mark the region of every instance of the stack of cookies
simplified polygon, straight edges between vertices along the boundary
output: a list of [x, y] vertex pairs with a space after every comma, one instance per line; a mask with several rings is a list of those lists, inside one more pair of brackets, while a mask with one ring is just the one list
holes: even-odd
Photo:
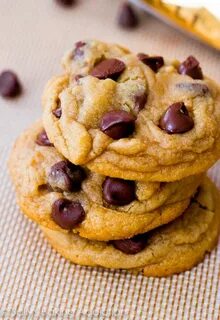
[[149, 56], [143, 53], [135, 54], [119, 46], [93, 40], [84, 42], [77, 42], [72, 50], [65, 55], [62, 62], [64, 69], [63, 75], [52, 78], [46, 86], [43, 96], [43, 120], [34, 124], [19, 137], [12, 151], [9, 162], [10, 173], [15, 186], [18, 204], [23, 212], [40, 226], [51, 245], [63, 256], [77, 264], [142, 271], [146, 276], [165, 276], [186, 270], [197, 264], [216, 244], [219, 232], [220, 214], [218, 206], [219, 194], [216, 188], [205, 175], [205, 171], [216, 162], [220, 155], [220, 88], [215, 82], [205, 77], [198, 61], [191, 55], [183, 63], [166, 61], [160, 56]]

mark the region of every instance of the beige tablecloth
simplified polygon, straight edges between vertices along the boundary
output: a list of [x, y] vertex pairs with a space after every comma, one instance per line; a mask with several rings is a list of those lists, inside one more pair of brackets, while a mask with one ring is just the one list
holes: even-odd
[[[51, 249], [36, 226], [21, 215], [15, 203], [14, 196], [7, 174], [6, 163], [9, 146], [17, 134], [33, 120], [39, 117], [41, 113], [40, 98], [44, 84], [51, 75], [61, 72], [59, 62], [64, 50], [71, 47], [75, 41], [85, 38], [96, 38], [120, 43], [127, 46], [133, 50], [159, 54], [172, 58], [184, 59], [187, 55], [192, 54], [198, 58], [206, 74], [220, 81], [220, 62], [218, 53], [187, 37], [145, 14], [141, 14], [141, 23], [137, 29], [130, 31], [121, 30], [115, 23], [117, 9], [120, 1], [114, 0], [78, 0], [78, 4], [71, 10], [63, 9], [54, 4], [54, 0], [0, 0], [0, 70], [12, 67], [19, 75], [24, 87], [24, 94], [13, 102], [0, 99], [0, 220], [1, 229], [0, 238], [0, 319], [144, 319], [165, 320], [180, 319], [204, 319], [217, 320], [220, 316], [220, 286], [219, 282], [220, 246], [197, 267], [191, 271], [168, 278], [156, 279], [132, 275], [124, 271], [111, 271], [75, 266], [66, 261]], [[217, 179], [217, 168], [213, 175]]]

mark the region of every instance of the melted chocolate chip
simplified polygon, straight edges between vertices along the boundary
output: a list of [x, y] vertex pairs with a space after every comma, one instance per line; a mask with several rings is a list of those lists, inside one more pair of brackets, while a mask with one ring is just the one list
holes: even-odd
[[178, 133], [182, 133], [186, 132], [190, 130], [194, 127], [194, 122], [192, 118], [190, 116], [186, 107], [183, 102], [179, 102], [172, 104], [167, 110], [160, 120], [160, 128], [164, 130], [168, 133], [171, 134]]
[[58, 107], [58, 108], [52, 111], [53, 115], [57, 118], [59, 119], [60, 117], [61, 119], [62, 111], [61, 107]]
[[2, 97], [11, 98], [18, 96], [21, 92], [21, 86], [16, 74], [14, 72], [10, 71], [5, 71], [0, 74], [0, 94]]
[[59, 98], [57, 98], [56, 105], [56, 109], [52, 110], [52, 112], [55, 117], [59, 119], [61, 116], [62, 115], [61, 102]]
[[84, 180], [86, 176], [84, 170], [79, 166], [73, 164], [67, 161], [60, 161], [52, 166], [48, 175], [48, 182], [51, 187], [54, 191], [65, 191], [67, 192], [78, 191], [80, 190], [82, 181]]
[[112, 59], [107, 59], [102, 61], [96, 65], [93, 69], [90, 74], [95, 77], [99, 78], [100, 79], [105, 79], [110, 78], [114, 80], [116, 80], [123, 71], [125, 70], [126, 66], [123, 61], [117, 59], [111, 58]]
[[148, 55], [144, 53], [138, 53], [137, 55], [138, 59], [142, 62], [144, 62], [144, 60], [149, 58], [149, 55]]
[[140, 252], [146, 247], [147, 243], [147, 235], [145, 234], [140, 234], [142, 235], [137, 235], [130, 239], [118, 240], [111, 241], [111, 242], [115, 248], [121, 251], [126, 254], [136, 254]]
[[38, 186], [38, 191], [42, 193], [43, 192], [48, 192], [53, 191], [49, 184], [43, 184]]
[[135, 192], [135, 185], [134, 181], [130, 181], [116, 178], [113, 178], [107, 177], [104, 182], [102, 186], [103, 190], [103, 197], [105, 201], [109, 204], [119, 206], [123, 206], [128, 204], [135, 200], [136, 197]]
[[84, 55], [84, 51], [83, 48], [86, 44], [86, 43], [82, 41], [79, 41], [75, 43], [75, 48], [73, 52], [73, 56], [76, 57], [80, 57]]
[[52, 217], [55, 222], [62, 228], [65, 229], [70, 230], [82, 222], [85, 218], [85, 212], [81, 204], [77, 202], [72, 201], [62, 198], [55, 201], [52, 206]]
[[36, 143], [37, 144], [41, 146], [46, 146], [50, 147], [54, 145], [50, 142], [45, 130], [42, 130], [37, 136], [35, 141]]
[[72, 6], [75, 2], [75, 0], [56, 0], [57, 3], [63, 6], [67, 7]]
[[135, 97], [135, 105], [134, 110], [137, 114], [139, 112], [144, 108], [147, 101], [147, 94], [145, 93], [137, 95]]
[[47, 191], [47, 186], [49, 185], [45, 184], [40, 185], [38, 187], [38, 191], [41, 192]]
[[124, 28], [133, 28], [137, 26], [138, 24], [138, 18], [133, 9], [127, 2], [123, 3], [119, 10], [118, 21], [119, 26], [123, 27]]
[[136, 117], [129, 113], [125, 111], [121, 110], [122, 111], [111, 111], [105, 114], [102, 119], [100, 127], [103, 132], [107, 135], [116, 140], [119, 139], [127, 137], [132, 134], [135, 128], [135, 123]]
[[164, 64], [164, 60], [162, 56], [151, 56], [151, 57], [143, 53], [139, 53], [137, 56], [139, 60], [145, 64], [149, 67], [155, 72], [157, 72]]
[[180, 74], [187, 75], [194, 79], [203, 79], [203, 74], [200, 66], [199, 63], [195, 57], [191, 56], [189, 56], [186, 60], [179, 65], [178, 71]]
[[185, 82], [181, 83], [177, 83], [176, 86], [178, 89], [195, 93], [195, 95], [198, 95], [203, 96], [209, 93], [209, 88], [204, 84], [198, 83]]

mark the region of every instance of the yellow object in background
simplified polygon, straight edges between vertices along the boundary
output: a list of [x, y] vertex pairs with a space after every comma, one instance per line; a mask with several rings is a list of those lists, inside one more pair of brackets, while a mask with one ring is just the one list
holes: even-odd
[[[177, 27], [182, 30], [189, 33], [193, 36], [197, 38], [216, 49], [220, 50], [220, 21], [217, 17], [204, 7], [182, 7], [177, 5], [169, 4], [169, 1], [151, 0], [139, 0], [138, 2], [148, 11], [153, 14], [170, 24]], [[219, 3], [219, 11], [220, 9], [220, 1]]]

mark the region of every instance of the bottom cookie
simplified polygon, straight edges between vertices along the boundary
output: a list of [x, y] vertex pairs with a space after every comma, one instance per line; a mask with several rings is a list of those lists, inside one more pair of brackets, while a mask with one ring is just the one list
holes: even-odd
[[52, 246], [64, 257], [77, 264], [91, 266], [100, 266], [108, 268], [129, 269], [135, 271], [142, 271], [144, 275], [157, 277], [166, 276], [184, 271], [190, 269], [203, 259], [206, 252], [210, 252], [217, 242], [219, 232], [220, 220], [220, 210], [218, 202], [219, 197], [219, 193], [215, 186], [206, 178], [185, 213], [174, 221], [166, 225], [139, 236], [130, 239], [107, 242], [93, 241], [85, 239], [71, 232], [67, 234], [41, 227], [46, 237]]

